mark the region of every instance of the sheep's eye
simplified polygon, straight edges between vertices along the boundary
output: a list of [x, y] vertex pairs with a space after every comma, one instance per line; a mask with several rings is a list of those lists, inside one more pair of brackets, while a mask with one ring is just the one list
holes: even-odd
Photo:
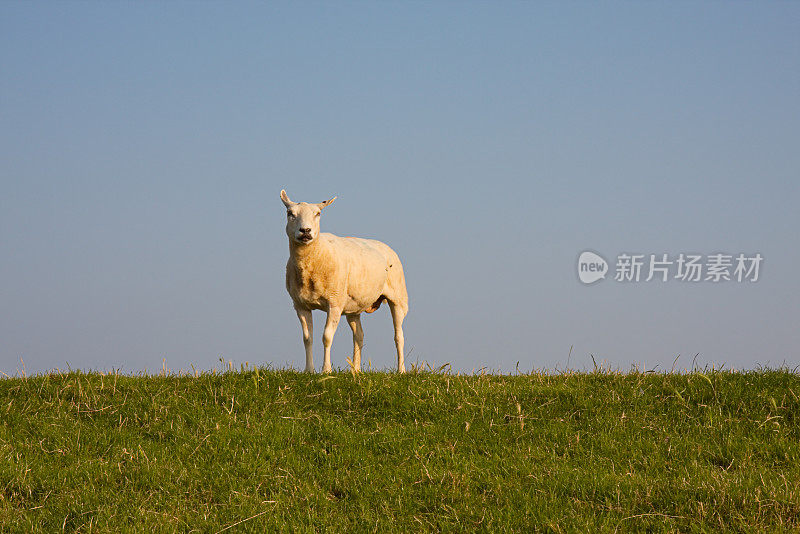
[[293, 218], [296, 216], [290, 211], [289, 212], [288, 210], [287, 215], [289, 218]]

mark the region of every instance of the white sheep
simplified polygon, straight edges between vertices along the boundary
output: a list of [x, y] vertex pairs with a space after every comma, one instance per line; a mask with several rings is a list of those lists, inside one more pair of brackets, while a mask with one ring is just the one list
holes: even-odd
[[329, 233], [320, 233], [320, 214], [322, 209], [333, 202], [335, 198], [316, 204], [291, 201], [283, 189], [279, 195], [287, 209], [287, 232], [290, 253], [286, 271], [286, 286], [301, 324], [306, 356], [306, 372], [314, 372], [312, 351], [313, 337], [312, 309], [327, 311], [327, 318], [323, 336], [324, 356], [322, 372], [331, 372], [330, 349], [341, 315], [345, 315], [353, 333], [353, 350], [352, 367], [360, 372], [363, 334], [360, 318], [362, 312], [371, 313], [378, 309], [384, 299], [388, 302], [394, 325], [398, 372], [405, 373], [404, 356], [404, 340], [402, 324], [408, 310], [408, 299], [403, 270], [399, 257], [388, 245], [376, 240], [337, 236]]

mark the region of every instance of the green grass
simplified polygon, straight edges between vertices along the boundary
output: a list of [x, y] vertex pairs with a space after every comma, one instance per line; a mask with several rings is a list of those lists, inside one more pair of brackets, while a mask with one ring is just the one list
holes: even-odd
[[619, 531], [798, 530], [800, 524], [800, 375], [788, 370], [670, 374], [610, 372], [484, 376], [418, 372], [401, 376], [383, 373], [316, 375], [262, 369], [191, 376], [139, 376], [77, 372], [0, 379], [0, 531], [27, 532], [93, 531], [204, 532], [326, 531]]

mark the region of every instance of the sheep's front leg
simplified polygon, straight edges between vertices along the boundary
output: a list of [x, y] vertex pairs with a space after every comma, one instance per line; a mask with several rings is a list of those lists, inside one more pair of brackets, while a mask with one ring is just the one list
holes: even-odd
[[314, 369], [312, 349], [313, 343], [313, 323], [312, 312], [308, 310], [296, 308], [296, 311], [301, 324], [306, 357], [306, 366], [305, 371], [313, 373]]
[[338, 308], [329, 308], [325, 328], [323, 335], [324, 357], [323, 369], [322, 370], [325, 374], [332, 371], [330, 351], [334, 335], [338, 326], [342, 310]]
[[363, 331], [359, 314], [348, 314], [347, 316], [348, 323], [352, 330], [353, 334], [353, 352], [352, 365], [356, 372], [360, 372], [361, 368], [361, 353], [363, 346]]

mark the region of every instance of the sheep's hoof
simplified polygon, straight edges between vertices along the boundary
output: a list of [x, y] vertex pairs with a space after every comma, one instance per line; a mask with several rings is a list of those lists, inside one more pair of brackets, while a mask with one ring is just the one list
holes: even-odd
[[306, 367], [304, 371], [304, 372], [309, 373], [314, 373], [315, 371], [314, 367]]
[[327, 374], [332, 372], [332, 370], [330, 366], [326, 367], [323, 367], [322, 372]]

